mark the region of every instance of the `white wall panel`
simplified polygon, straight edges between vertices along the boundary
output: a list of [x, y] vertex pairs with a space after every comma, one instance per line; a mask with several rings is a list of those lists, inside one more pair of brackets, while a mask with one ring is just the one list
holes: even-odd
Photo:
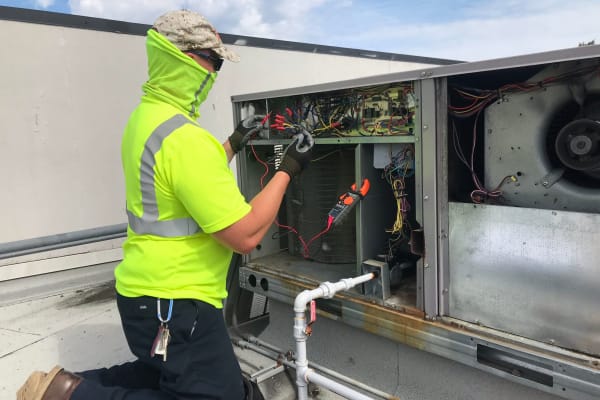
[[120, 147], [119, 138], [128, 114], [137, 102], [145, 71], [143, 42], [140, 37], [14, 22], [0, 22], [0, 32], [6, 37], [0, 69], [0, 177], [4, 191], [0, 199], [0, 243], [123, 222], [124, 205], [120, 164]]

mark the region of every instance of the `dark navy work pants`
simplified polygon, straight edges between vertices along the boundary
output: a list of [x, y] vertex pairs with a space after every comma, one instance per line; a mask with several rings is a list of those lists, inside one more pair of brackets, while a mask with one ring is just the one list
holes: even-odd
[[[72, 395], [72, 400], [152, 400], [197, 399], [242, 400], [245, 396], [241, 372], [230, 341], [221, 310], [199, 300], [174, 300], [172, 318], [168, 325], [171, 335], [171, 340], [167, 349], [167, 361], [163, 362], [162, 355], [150, 356], [151, 347], [158, 331], [159, 323], [157, 316], [156, 298], [147, 297], [129, 298], [117, 295], [117, 303], [124, 332], [131, 351], [139, 359], [121, 365], [76, 373], [84, 378]], [[162, 317], [166, 318], [168, 311], [168, 300], [161, 300]]]

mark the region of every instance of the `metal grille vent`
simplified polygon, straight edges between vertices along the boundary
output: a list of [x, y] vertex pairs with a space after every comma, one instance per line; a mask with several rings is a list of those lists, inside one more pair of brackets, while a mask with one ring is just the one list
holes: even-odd
[[[344, 148], [326, 147], [319, 150], [313, 157], [314, 162], [310, 166], [291, 187], [286, 197], [287, 201], [288, 219], [304, 239], [307, 242], [326, 227], [328, 213], [337, 201], [340, 195], [348, 190], [355, 180], [355, 169], [354, 146]], [[356, 222], [353, 213], [344, 220], [342, 224], [316, 240], [309, 247], [309, 257], [319, 262], [328, 263], [356, 263]], [[294, 255], [303, 256], [303, 248], [296, 235], [290, 234], [290, 253]]]

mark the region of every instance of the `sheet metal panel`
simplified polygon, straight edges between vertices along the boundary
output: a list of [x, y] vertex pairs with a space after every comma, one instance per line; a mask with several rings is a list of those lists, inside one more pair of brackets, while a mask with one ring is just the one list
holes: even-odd
[[[373, 334], [426, 351], [540, 390], [573, 400], [596, 400], [600, 391], [600, 373], [596, 359], [536, 341], [444, 317], [435, 321], [425, 320], [422, 313], [412, 308], [396, 310], [382, 306], [353, 292], [339, 292], [335, 297], [316, 304], [321, 316], [339, 321]], [[240, 285], [248, 290], [291, 305], [300, 291], [314, 288], [318, 281], [326, 280], [333, 281], [349, 276], [334, 264], [318, 271], [329, 276], [316, 280], [308, 278], [305, 274], [279, 270], [277, 260], [272, 259], [267, 262], [260, 260], [240, 269]], [[496, 350], [510, 361], [518, 360], [519, 364], [510, 372], [479, 362], [477, 356], [481, 345], [488, 350]], [[526, 378], [519, 374], [523, 368], [538, 371], [551, 378], [554, 383], [551, 387]], [[362, 340], [358, 335], [357, 340], [362, 346], [370, 349], [373, 345], [373, 340]], [[305, 265], [295, 265], [301, 270], [315, 272], [307, 260]], [[249, 276], [254, 276], [254, 282], [268, 281], [268, 285], [252, 284]], [[348, 337], [339, 329], [336, 334], [341, 337]], [[271, 319], [271, 324], [281, 322], [280, 318]], [[431, 378], [431, 370], [423, 373]], [[329, 267], [339, 269], [336, 274]], [[439, 365], [439, 359], [432, 364]], [[379, 368], [380, 372], [390, 370]], [[531, 398], [524, 396], [511, 398]]]
[[472, 62], [468, 62], [432, 67], [425, 66], [421, 69], [408, 70], [382, 74], [373, 74], [363, 77], [345, 80], [341, 78], [334, 82], [303, 86], [282, 90], [265, 91], [232, 96], [232, 102], [249, 101], [264, 98], [314, 93], [325, 91], [383, 84], [432, 78], [447, 77], [458, 75], [474, 74], [480, 72], [499, 70], [545, 64], [552, 64], [563, 61], [582, 60], [600, 56], [600, 45], [594, 45], [564, 49], [546, 52]]
[[513, 207], [450, 203], [449, 211], [450, 271], [450, 316], [544, 342], [594, 355], [600, 354], [600, 315], [597, 311], [600, 300], [600, 269], [598, 243], [600, 239], [600, 215]]
[[423, 308], [428, 318], [436, 318], [439, 314], [438, 291], [438, 266], [437, 259], [438, 255], [437, 236], [437, 177], [436, 173], [438, 169], [437, 162], [437, 133], [436, 94], [435, 82], [432, 78], [421, 81], [421, 131], [422, 145], [421, 149], [415, 148], [416, 154], [422, 149], [422, 175], [415, 178], [418, 180], [422, 180], [423, 184], [421, 197], [417, 191], [417, 197], [422, 205], [425, 252], [421, 262], [418, 266], [418, 274], [422, 270], [423, 282]]

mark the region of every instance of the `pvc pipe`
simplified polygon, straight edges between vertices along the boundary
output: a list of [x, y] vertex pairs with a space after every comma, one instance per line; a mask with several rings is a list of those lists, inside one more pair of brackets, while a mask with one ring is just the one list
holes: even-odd
[[326, 388], [348, 399], [353, 400], [373, 400], [372, 398], [365, 395], [359, 392], [341, 384], [335, 381], [325, 377], [309, 369], [305, 376], [306, 381], [309, 381]]
[[[395, 400], [399, 400], [399, 398], [356, 380], [309, 360], [308, 367], [332, 377], [338, 380], [370, 393], [382, 399]], [[295, 364], [282, 358], [284, 352], [280, 349], [251, 335], [250, 335], [245, 338], [251, 344], [256, 345], [248, 348], [253, 350], [257, 348], [261, 350], [260, 354], [282, 363], [287, 366], [295, 368]], [[270, 354], [262, 349], [263, 348], [268, 349], [275, 354]]]
[[[306, 341], [308, 337], [306, 330], [307, 325], [305, 312], [307, 304], [314, 299], [323, 297], [328, 298], [332, 298], [338, 291], [347, 290], [359, 284], [373, 279], [376, 275], [374, 273], [370, 273], [354, 278], [343, 279], [335, 283], [326, 282], [322, 283], [319, 287], [313, 290], [306, 290], [300, 293], [296, 298], [294, 304], [295, 317], [294, 320], [294, 337], [296, 341], [296, 359], [295, 363], [296, 373], [297, 396], [298, 400], [308, 400], [308, 382], [312, 381], [334, 392], [344, 396], [352, 400], [373, 400], [359, 392], [330, 379], [316, 373], [311, 369], [308, 368], [308, 362], [306, 352]], [[243, 346], [257, 350], [257, 346], [250, 343], [239, 340], [234, 342], [239, 346]], [[267, 351], [256, 351], [266, 356]], [[285, 361], [277, 358], [281, 362]], [[390, 396], [387, 398], [394, 398]]]
[[306, 351], [306, 341], [307, 337], [306, 332], [306, 322], [304, 308], [302, 312], [295, 312], [296, 315], [294, 319], [294, 337], [296, 341], [296, 380], [298, 400], [308, 400], [308, 382], [305, 378], [305, 375], [308, 370], [308, 363]]
[[294, 311], [295, 313], [293, 334], [296, 341], [296, 382], [298, 390], [298, 400], [308, 400], [308, 363], [306, 349], [306, 341], [308, 337], [306, 330], [307, 325], [305, 312], [307, 304], [311, 301], [318, 298], [332, 298], [338, 291], [347, 290], [359, 284], [370, 280], [375, 277], [375, 273], [369, 273], [353, 278], [346, 278], [334, 283], [328, 282], [321, 283], [318, 288], [311, 290], [306, 290], [298, 294], [294, 303]]
[[29, 239], [22, 240], [0, 244], [0, 259], [11, 258], [39, 252], [53, 250], [68, 247], [124, 237], [127, 235], [127, 224], [121, 224], [59, 234]]
[[353, 278], [343, 279], [335, 283], [323, 282], [318, 288], [311, 290], [306, 290], [300, 293], [296, 298], [294, 304], [294, 312], [304, 312], [307, 304], [311, 301], [317, 298], [332, 298], [338, 291], [347, 290], [361, 283], [367, 282], [375, 277], [375, 273], [369, 273]]
[[399, 398], [388, 393], [382, 391], [343, 375], [337, 372], [325, 367], [315, 363], [309, 361], [309, 367], [313, 368], [314, 370], [319, 371], [336, 379], [342, 381], [365, 391], [373, 394], [378, 397], [385, 399], [392, 400], [400, 400]]

